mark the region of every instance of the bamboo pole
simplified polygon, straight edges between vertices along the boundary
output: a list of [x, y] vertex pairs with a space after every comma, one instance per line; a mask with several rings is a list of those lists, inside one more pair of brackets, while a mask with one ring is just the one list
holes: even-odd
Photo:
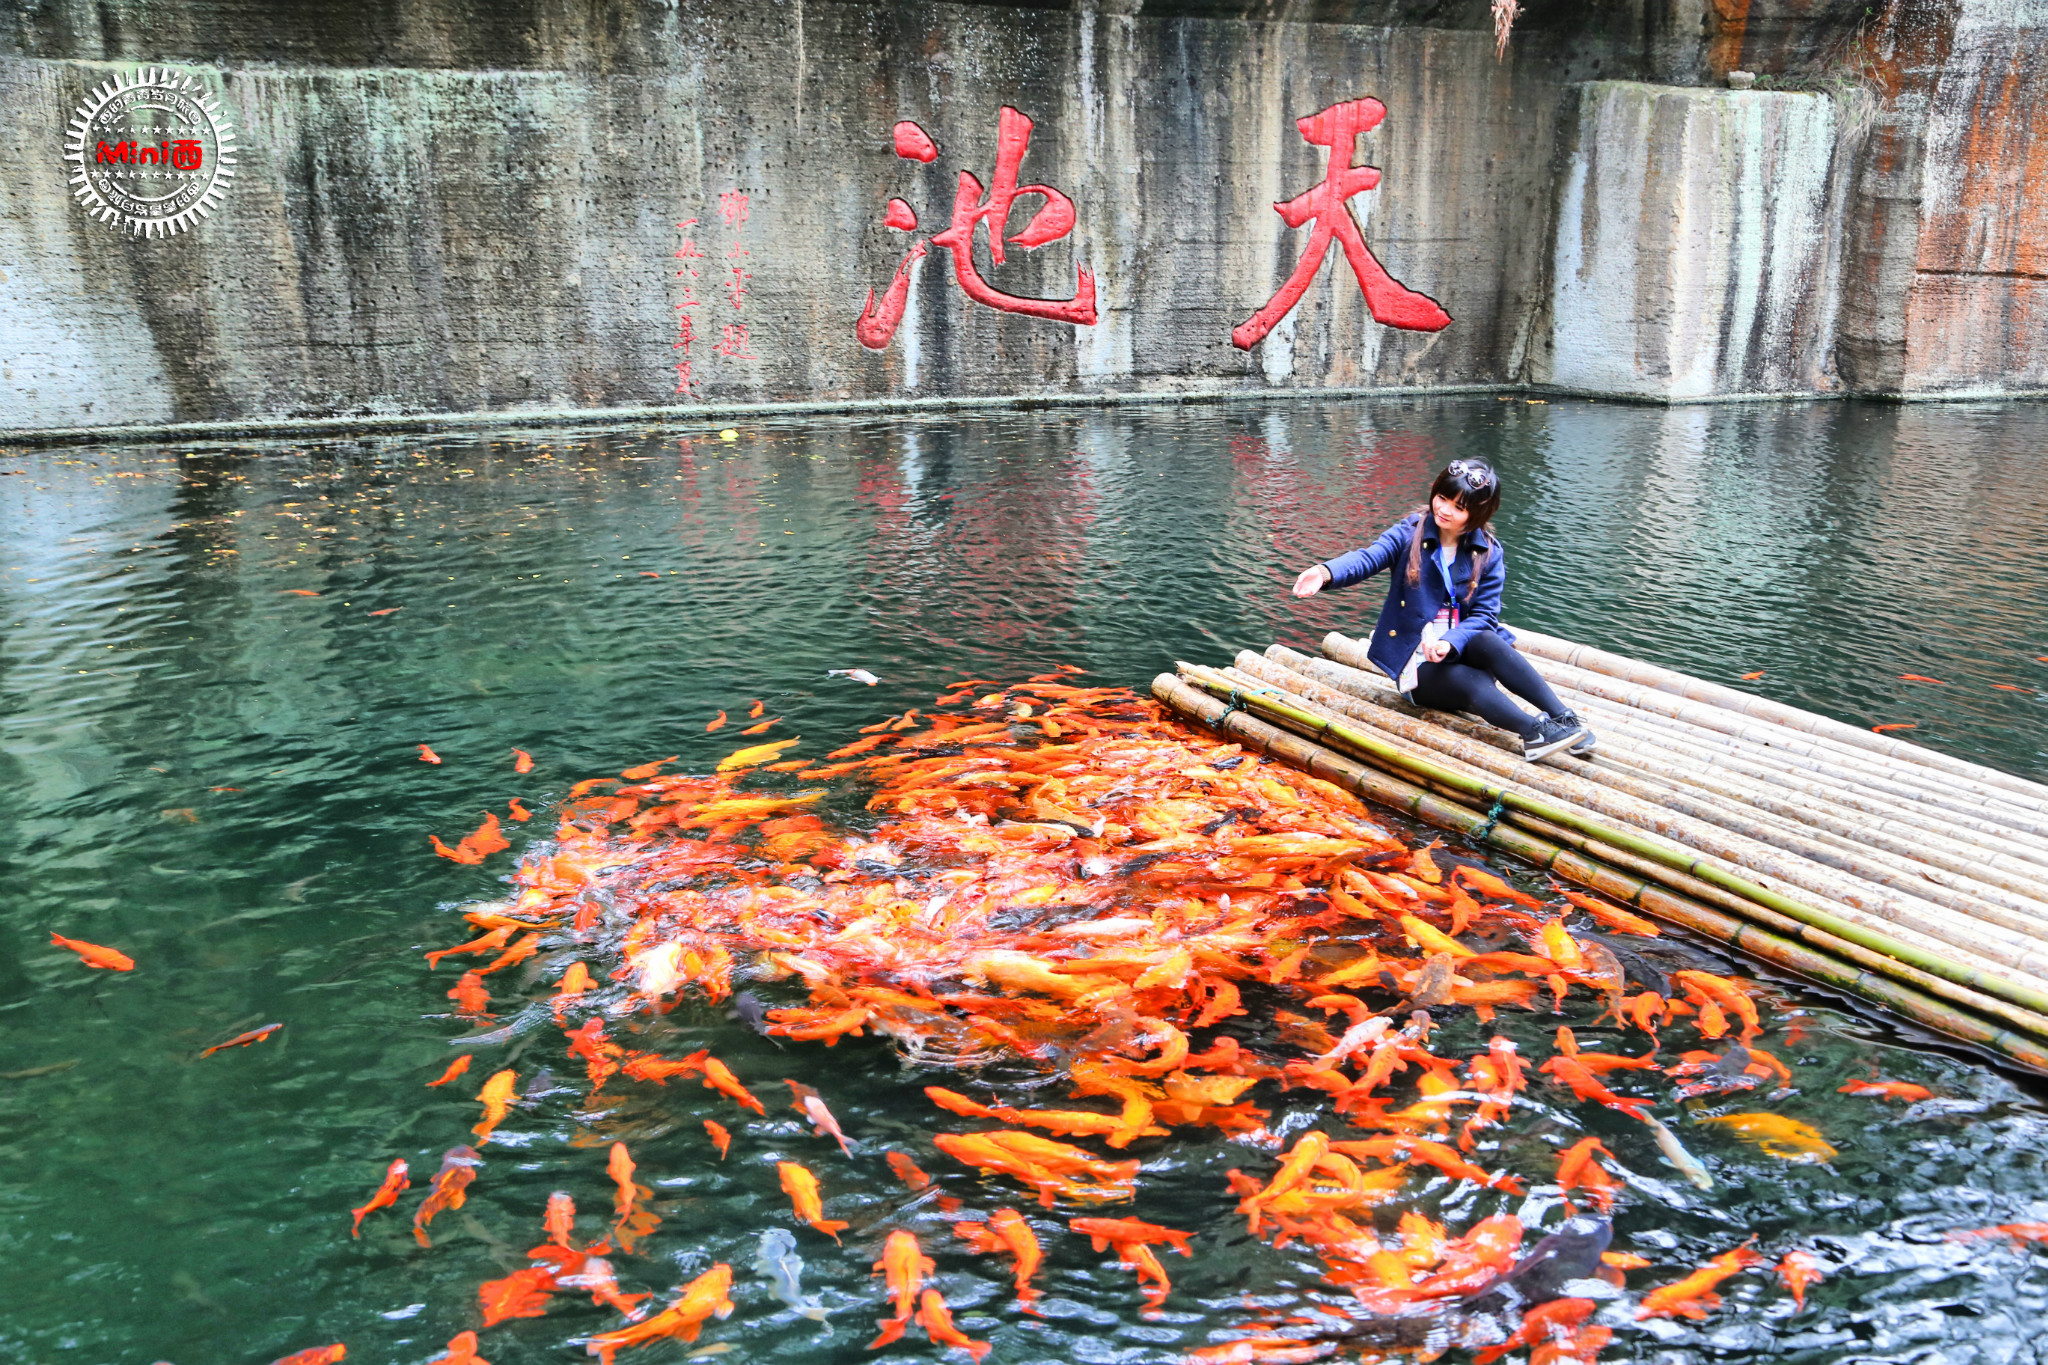
[[1924, 785], [1931, 783], [1970, 796], [2003, 821], [2038, 837], [2048, 833], [2048, 815], [2023, 794], [1952, 771], [1932, 768], [1886, 752], [1859, 749], [1830, 735], [1784, 725], [1740, 711], [1688, 700], [1675, 693], [1535, 655], [1529, 661], [1553, 685], [1597, 696], [1791, 753], [1798, 753], [1886, 772], [1902, 782]]
[[[2035, 1071], [2048, 1072], [2048, 1049], [2038, 1042], [1900, 982], [1857, 967], [1812, 944], [1801, 944], [1690, 900], [1652, 882], [1627, 875], [1575, 851], [1487, 817], [1464, 805], [1434, 796], [1411, 783], [1389, 776], [1266, 722], [1197, 689], [1172, 674], [1161, 673], [1153, 682], [1153, 695], [1173, 710], [1259, 752], [1270, 754], [1370, 800], [1478, 841], [1489, 843], [1546, 870], [1803, 977], [1904, 1016], [1944, 1034], [1995, 1051], [2005, 1059]], [[2048, 1038], [2048, 1017], [2036, 1025]], [[1895, 970], [1905, 965], [1883, 958]]]
[[1927, 748], [1669, 669], [1537, 632], [1516, 629], [1517, 646], [1528, 653], [1629, 682], [1633, 682], [1767, 722], [1940, 771], [1977, 784], [1999, 788], [2037, 812], [2048, 813], [2048, 787]]
[[[1921, 884], [1918, 878], [1861, 859], [1853, 870], [1840, 869], [1838, 852], [1766, 827], [1753, 816], [1716, 809], [1717, 823], [1699, 817], [1699, 803], [1644, 789], [1610, 773], [1597, 782], [1548, 764], [1534, 764], [1459, 737], [1440, 727], [1342, 696], [1303, 677], [1298, 684], [1321, 695], [1296, 690], [1284, 699], [1311, 712], [1324, 707], [1467, 765], [1464, 776], [1481, 780], [1505, 779], [1606, 819], [1619, 821], [1730, 865], [1723, 870], [1766, 874], [1784, 887], [1855, 909], [1872, 929], [1874, 918], [1972, 955], [2005, 971], [2025, 974], [2048, 992], [2048, 945], [2033, 936], [2036, 915], [2008, 912], [1979, 900]], [[1247, 650], [1240, 659], [1264, 670], [1287, 671]], [[1246, 677], [1252, 687], [1297, 685], [1253, 673]], [[1962, 930], [1945, 911], [1967, 917], [1968, 939], [1958, 937]]]
[[[2023, 943], [2035, 942], [2034, 926], [2048, 921], [2048, 902], [1975, 874], [1968, 857], [1924, 832], [1916, 843], [1871, 830], [1844, 817], [1822, 811], [1804, 822], [1780, 809], [1785, 804], [1766, 790], [1730, 792], [1733, 805], [1698, 785], [1678, 783], [1679, 774], [1665, 768], [1638, 767], [1635, 774], [1624, 772], [1612, 757], [1564, 762], [1563, 770], [1620, 792], [1794, 854], [1849, 875], [2011, 929]], [[1357, 711], [1306, 690], [1322, 686], [1323, 673], [1291, 668], [1283, 647], [1273, 646], [1263, 657], [1246, 650], [1238, 655], [1237, 668], [1374, 725], [1386, 707], [1375, 698], [1375, 711]], [[1410, 719], [1416, 731], [1398, 731], [1441, 751], [1455, 751], [1431, 738], [1432, 730], [1446, 730], [1500, 748], [1493, 734], [1474, 734], [1480, 727], [1442, 724], [1443, 712], [1417, 719], [1404, 703], [1396, 713]], [[1490, 755], [1480, 766], [1505, 777], [1520, 778], [1586, 804], [1577, 792], [1560, 789], [1516, 758]], [[2023, 887], [2038, 883], [2014, 879]]]
[[1981, 809], [1904, 793], [1900, 785], [1875, 774], [1851, 775], [1831, 765], [1785, 763], [1760, 746], [1720, 742], [1720, 737], [1596, 699], [1582, 699], [1581, 717], [1599, 731], [1602, 751], [1611, 751], [1610, 738], [1676, 755], [1693, 771], [1726, 773], [1786, 791], [1825, 806], [1870, 816], [1894, 830], [1934, 829], [1956, 844], [1982, 850], [1993, 865], [2009, 862], [2048, 869], [2048, 840], [1974, 813]]
[[[1601, 743], [1592, 758], [1595, 767], [1631, 748], [1652, 748], [1669, 757], [1661, 777], [1719, 791], [1799, 823], [1919, 861], [1928, 861], [1959, 875], [2020, 894], [2048, 915], [2048, 903], [2031, 894], [2048, 876], [2048, 844], [2037, 850], [2029, 840], [1980, 822], [1967, 825], [1908, 808], [1907, 803], [1857, 798], [1857, 788], [1845, 783], [1829, 787], [1802, 779], [1798, 770], [1730, 760], [1664, 730], [1650, 732], [1618, 721], [1628, 710], [1617, 706], [1615, 716], [1589, 710], [1584, 719], [1598, 724]], [[1426, 714], [1406, 703], [1385, 679], [1331, 659], [1310, 657], [1275, 643], [1264, 656], [1321, 683], [1404, 714]], [[1427, 712], [1429, 718], [1463, 735], [1507, 750], [1506, 732], [1439, 712]], [[1733, 783], [1717, 769], [1725, 769], [1741, 781]]]
[[1847, 847], [1871, 849], [1905, 862], [1914, 873], [2006, 906], [2048, 918], [2048, 902], [2031, 893], [2048, 878], [2048, 854], [2036, 863], [2025, 848], [1981, 848], [1934, 821], [1915, 829], [1887, 816], [1869, 816], [1748, 775], [1701, 764], [1681, 748], [1645, 742], [1633, 732], [1614, 737], [1604, 736], [1593, 765], [1627, 768], [1681, 791], [1691, 789], [1732, 800], [1804, 829], [1813, 838]]
[[1502, 784], [1469, 779], [1438, 762], [1405, 756], [1384, 741], [1356, 728], [1245, 690], [1190, 664], [1181, 670], [1199, 685], [1271, 718], [1285, 719], [1319, 738], [1328, 737], [1464, 792], [1471, 798], [1493, 802], [1587, 833], [1658, 863], [1691, 874], [1794, 918], [1937, 975], [2037, 1012], [2048, 1013], [2048, 993], [2020, 982], [2008, 981], [1905, 943], [1892, 935], [1806, 905], [1719, 867], [1713, 860], [1669, 848], [1634, 831], [1614, 828], [1562, 805], [1511, 790]]
[[[1571, 699], [1596, 698], [1641, 718], [1652, 718], [1705, 733], [1716, 733], [1746, 746], [1842, 767], [1859, 776], [1881, 775], [1930, 799], [1926, 771], [1909, 763], [1857, 749], [1716, 706], [1689, 702], [1678, 696], [1533, 654], [1529, 662], [1548, 683]], [[2027, 837], [2048, 837], [2048, 825], [2037, 812], [2008, 801], [2006, 793], [1953, 777], [1938, 788], [1969, 799], [1977, 813]], [[1363, 644], [1333, 629], [1323, 637], [1323, 653], [1365, 671], [1372, 668]]]

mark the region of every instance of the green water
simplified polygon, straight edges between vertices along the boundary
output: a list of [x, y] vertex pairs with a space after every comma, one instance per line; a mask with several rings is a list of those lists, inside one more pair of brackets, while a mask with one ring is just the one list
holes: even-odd
[[[1448, 458], [1488, 455], [1507, 478], [1508, 619], [1727, 681], [1762, 668], [1756, 690], [2040, 779], [2048, 778], [2047, 408], [1791, 405], [1678, 410], [1477, 400], [750, 424], [734, 444], [707, 433], [587, 433], [285, 446], [51, 451], [0, 459], [0, 848], [0, 1074], [76, 1065], [0, 1082], [0, 1360], [10, 1365], [260, 1365], [295, 1348], [346, 1340], [351, 1362], [423, 1362], [475, 1318], [475, 1284], [521, 1264], [550, 1189], [601, 1210], [611, 1189], [567, 1089], [509, 1121], [468, 1204], [423, 1252], [389, 1213], [352, 1242], [347, 1217], [397, 1155], [423, 1180], [475, 1119], [475, 1081], [428, 1091], [461, 1028], [418, 954], [460, 936], [451, 906], [495, 892], [491, 874], [433, 857], [425, 835], [454, 839], [511, 793], [538, 809], [577, 779], [675, 753], [700, 769], [735, 746], [702, 726], [759, 698], [817, 753], [962, 676], [1014, 678], [1065, 662], [1139, 689], [1162, 667], [1369, 623], [1377, 593], [1287, 598], [1296, 569], [1364, 541], [1411, 505]], [[1843, 1153], [1831, 1166], [1790, 1166], [1698, 1129], [1685, 1135], [1722, 1181], [1711, 1196], [1680, 1183], [1628, 1121], [1558, 1106], [1550, 1133], [1589, 1121], [1641, 1179], [1617, 1211], [1618, 1244], [1659, 1259], [1631, 1288], [1660, 1284], [1754, 1230], [1771, 1250], [1806, 1244], [1836, 1269], [1801, 1315], [1761, 1276], [1730, 1281], [1721, 1314], [1623, 1328], [1604, 1361], [2041, 1361], [2048, 1257], [1943, 1242], [1946, 1229], [2048, 1218], [2048, 1117], [2039, 1088], [1787, 985], [1788, 1008], [1760, 1043], [1799, 1065], [1800, 1093], [1773, 1105], [1819, 1126]], [[1313, 1257], [1250, 1242], [1222, 1187], [1227, 1166], [1265, 1169], [1261, 1153], [1200, 1137], [1155, 1149], [1136, 1213], [1199, 1233], [1163, 1316], [1142, 1320], [1127, 1272], [1044, 1221], [1046, 1320], [1016, 1314], [1001, 1263], [964, 1255], [928, 1205], [909, 1212], [878, 1154], [938, 1128], [910, 1073], [873, 1040], [779, 1050], [713, 1011], [683, 1011], [674, 1026], [765, 1091], [787, 1075], [823, 1089], [862, 1152], [849, 1163], [773, 1107], [765, 1125], [673, 1084], [618, 1118], [666, 1221], [620, 1279], [658, 1294], [721, 1259], [736, 1267], [738, 1311], [703, 1339], [795, 1361], [940, 1358], [919, 1339], [868, 1355], [880, 1236], [913, 1218], [963, 1328], [996, 1343], [996, 1362], [1166, 1360], [1268, 1305], [1324, 1292]], [[806, 1285], [837, 1311], [831, 1337], [784, 1311], [747, 1267], [760, 1229], [789, 1225], [772, 1160], [808, 1161], [854, 1228], [843, 1251], [805, 1231]], [[498, 1365], [585, 1358], [568, 1340], [617, 1321], [564, 1294], [547, 1317], [491, 1329], [483, 1352]], [[1834, 1093], [1872, 1068], [1938, 1092], [1912, 1111]], [[138, 971], [93, 973], [47, 944], [50, 930], [125, 949]], [[1437, 1182], [1422, 1205], [1462, 1229], [1498, 1197]], [[548, 1034], [502, 1053], [579, 1079]], [[276, 1038], [199, 1061], [197, 1049], [273, 1020]], [[1308, 1124], [1310, 1097], [1260, 1093], [1289, 1132]], [[946, 1188], [984, 1210], [998, 1197], [932, 1157]], [[735, 1127], [731, 1161], [711, 1161], [697, 1119]], [[1533, 1058], [1557, 1020], [1503, 1018]], [[671, 1341], [620, 1358], [670, 1365], [689, 1349]], [[824, 674], [857, 665], [884, 679], [871, 689]], [[1516, 1164], [1536, 1177], [1556, 1140]], [[1484, 1037], [1468, 1019], [1447, 1052]], [[515, 779], [512, 747], [538, 762]]]

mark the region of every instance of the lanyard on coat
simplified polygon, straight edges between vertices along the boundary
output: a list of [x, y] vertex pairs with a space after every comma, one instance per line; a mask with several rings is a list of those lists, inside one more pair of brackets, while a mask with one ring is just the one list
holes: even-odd
[[1460, 615], [1457, 604], [1457, 594], [1449, 567], [1434, 553], [1428, 556], [1444, 584], [1449, 605], [1448, 610], [1450, 622], [1454, 626], [1459, 623]]

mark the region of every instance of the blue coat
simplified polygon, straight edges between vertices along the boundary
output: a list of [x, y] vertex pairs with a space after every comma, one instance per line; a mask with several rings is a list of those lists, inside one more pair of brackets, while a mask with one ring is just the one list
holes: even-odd
[[[1332, 587], [1348, 587], [1391, 568], [1391, 583], [1368, 647], [1369, 660], [1390, 678], [1398, 679], [1419, 641], [1422, 627], [1448, 605], [1456, 608], [1458, 620], [1447, 636], [1448, 643], [1458, 651], [1479, 631], [1494, 630], [1512, 643], [1513, 635], [1498, 623], [1506, 574], [1504, 551], [1498, 539], [1485, 529], [1461, 537], [1450, 570], [1455, 601], [1447, 590], [1436, 556], [1440, 538], [1432, 515], [1412, 514], [1381, 534], [1370, 546], [1355, 549], [1324, 563]], [[1412, 586], [1406, 582], [1406, 557], [1419, 525], [1423, 540], [1423, 559], [1418, 583]], [[1468, 597], [1477, 540], [1483, 537], [1489, 552], [1477, 587]]]

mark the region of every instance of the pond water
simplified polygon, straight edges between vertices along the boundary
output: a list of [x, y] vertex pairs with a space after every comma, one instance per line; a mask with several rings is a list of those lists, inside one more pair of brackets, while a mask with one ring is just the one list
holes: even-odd
[[[478, 1281], [506, 1273], [539, 1240], [539, 1206], [553, 1188], [609, 1202], [593, 1134], [568, 1109], [523, 1118], [429, 1252], [394, 1218], [351, 1241], [347, 1218], [395, 1156], [413, 1163], [411, 1210], [443, 1150], [467, 1138], [484, 1071], [425, 1090], [464, 1030], [419, 958], [465, 936], [455, 906], [503, 892], [491, 870], [434, 857], [426, 835], [453, 839], [511, 794], [538, 810], [579, 779], [678, 754], [701, 773], [737, 745], [733, 733], [754, 698], [815, 756], [962, 678], [1016, 679], [1069, 663], [1091, 684], [1143, 689], [1175, 657], [1218, 663], [1274, 640], [1311, 648], [1371, 621], [1372, 590], [1296, 602], [1291, 575], [1393, 521], [1449, 458], [1484, 455], [1507, 483], [1508, 617], [2048, 780], [2048, 405], [1901, 407], [1857, 403], [1675, 409], [1470, 398], [887, 420], [772, 420], [717, 432], [561, 432], [260, 446], [52, 450], [0, 459], [0, 1359], [14, 1365], [261, 1365], [289, 1351], [344, 1340], [350, 1361], [420, 1363], [475, 1320]], [[1733, 1280], [1727, 1309], [1620, 1328], [1605, 1361], [2039, 1361], [2048, 1335], [2048, 1253], [1942, 1240], [1949, 1229], [2048, 1219], [2048, 1110], [2036, 1083], [1775, 980], [1760, 1044], [1797, 1068], [1796, 1092], [1775, 1102], [1841, 1151], [1826, 1165], [1794, 1165], [1694, 1129], [1720, 1187], [1699, 1195], [1658, 1165], [1654, 1147], [1612, 1114], [1596, 1130], [1645, 1178], [1622, 1197], [1615, 1244], [1652, 1257], [1638, 1292], [1751, 1234], [1812, 1249], [1832, 1268], [1802, 1314], [1772, 1280]], [[802, 1361], [939, 1358], [917, 1333], [886, 1352], [864, 1351], [881, 1286], [867, 1277], [903, 1200], [879, 1154], [920, 1145], [941, 1119], [883, 1041], [776, 1047], [713, 1009], [673, 1017], [689, 1046], [710, 1046], [764, 1095], [773, 1121], [741, 1137], [694, 1084], [660, 1091], [678, 1124], [654, 1125], [634, 1147], [665, 1221], [639, 1255], [617, 1259], [627, 1287], [662, 1295], [717, 1259], [738, 1273], [737, 1311], [702, 1341]], [[1164, 1315], [1144, 1318], [1127, 1272], [1045, 1221], [1044, 1321], [1019, 1316], [1006, 1271], [963, 1250], [929, 1211], [918, 1226], [970, 1336], [994, 1340], [996, 1362], [1172, 1360], [1321, 1283], [1300, 1247], [1275, 1250], [1246, 1235], [1220, 1172], [1270, 1154], [1207, 1135], [1146, 1150], [1139, 1216], [1195, 1232]], [[830, 1173], [835, 1214], [854, 1222], [843, 1251], [805, 1231], [806, 1289], [822, 1292], [839, 1330], [793, 1317], [748, 1269], [764, 1227], [790, 1226], [771, 1156]], [[584, 1358], [568, 1339], [615, 1324], [581, 1299], [484, 1334], [496, 1365]], [[859, 1145], [850, 1163], [778, 1107], [780, 1077], [817, 1085]], [[1425, 1206], [1460, 1230], [1482, 1212], [1520, 1206], [1439, 1182]], [[1872, 1070], [1936, 1093], [1911, 1108], [1836, 1093]], [[118, 946], [139, 968], [118, 976], [49, 946], [49, 933]], [[1275, 1128], [1296, 1133], [1317, 1113], [1315, 1092], [1260, 1093]], [[1530, 1059], [1548, 1055], [1549, 1014], [1502, 1016]], [[713, 1162], [695, 1124], [721, 1116], [736, 1132], [732, 1160]], [[279, 1021], [274, 1037], [201, 1060], [201, 1047]], [[622, 1354], [656, 1365], [685, 1359], [678, 1341]], [[948, 1189], [977, 1197], [968, 1173], [948, 1169]]]

